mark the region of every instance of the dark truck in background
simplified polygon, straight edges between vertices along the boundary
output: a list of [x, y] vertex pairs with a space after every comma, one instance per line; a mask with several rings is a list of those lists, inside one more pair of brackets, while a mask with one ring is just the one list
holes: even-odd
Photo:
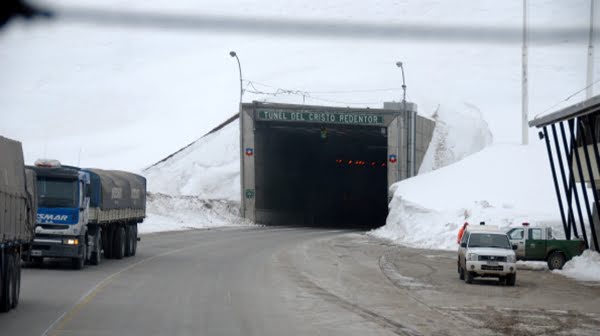
[[39, 204], [34, 240], [31, 252], [31, 260], [36, 263], [41, 263], [45, 257], [71, 259], [73, 269], [81, 269], [88, 263], [95, 265], [100, 264], [102, 257], [119, 259], [137, 254], [138, 224], [144, 220], [146, 207], [146, 181], [144, 177], [129, 172], [95, 169], [86, 169], [70, 166], [62, 166], [57, 160], [37, 160], [35, 166], [29, 167], [37, 173], [38, 200]]
[[0, 312], [5, 312], [17, 306], [19, 302], [21, 277], [21, 259], [27, 257], [31, 244], [36, 213], [35, 173], [30, 170], [25, 170], [22, 147], [20, 142], [0, 136]]
[[567, 240], [555, 239], [552, 234], [552, 228], [548, 227], [532, 227], [525, 223], [522, 227], [512, 228], [507, 233], [512, 244], [517, 246], [516, 253], [517, 260], [532, 261], [546, 261], [550, 270], [557, 269], [562, 269], [565, 263], [574, 257], [582, 254], [585, 248], [585, 242], [582, 240]]

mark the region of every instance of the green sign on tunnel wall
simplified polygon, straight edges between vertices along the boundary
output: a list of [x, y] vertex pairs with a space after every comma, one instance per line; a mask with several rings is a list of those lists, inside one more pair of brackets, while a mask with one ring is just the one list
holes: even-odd
[[266, 121], [278, 121], [301, 122], [327, 123], [332, 124], [364, 125], [383, 126], [385, 125], [383, 116], [375, 113], [363, 113], [359, 114], [353, 113], [340, 113], [328, 112], [306, 111], [295, 111], [276, 109], [270, 109], [266, 110], [257, 110], [257, 120]]

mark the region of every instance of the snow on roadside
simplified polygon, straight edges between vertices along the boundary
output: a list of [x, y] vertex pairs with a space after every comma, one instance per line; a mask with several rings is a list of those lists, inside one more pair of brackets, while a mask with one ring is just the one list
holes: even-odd
[[567, 277], [581, 281], [595, 281], [600, 282], [600, 253], [586, 249], [583, 254], [572, 259], [565, 264], [562, 270], [554, 270], [553, 272]]
[[[390, 210], [386, 225], [370, 233], [375, 236], [391, 240], [399, 244], [422, 248], [449, 250], [455, 250], [457, 233], [461, 225], [466, 221], [477, 224], [481, 221], [504, 228], [520, 224], [525, 221], [532, 223], [544, 222], [556, 226], [558, 213], [550, 172], [544, 147], [537, 144], [526, 146], [504, 144], [491, 146], [456, 163], [397, 183], [393, 186], [394, 196], [389, 206]], [[557, 232], [563, 231], [561, 227], [556, 227]]]
[[238, 216], [239, 207], [239, 203], [227, 200], [217, 200], [205, 199], [195, 196], [172, 196], [163, 194], [149, 193], [147, 199], [147, 217], [143, 223], [139, 226], [139, 231], [143, 234], [168, 231], [176, 231], [194, 229], [202, 229], [216, 227], [249, 225], [250, 223]]

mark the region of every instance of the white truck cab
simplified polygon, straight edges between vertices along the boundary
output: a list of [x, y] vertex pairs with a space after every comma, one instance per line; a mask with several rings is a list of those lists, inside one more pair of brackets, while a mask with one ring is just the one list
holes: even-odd
[[466, 281], [466, 283], [471, 283], [475, 277], [497, 277], [501, 283], [511, 286], [515, 286], [517, 269], [516, 264], [516, 255], [506, 233], [494, 226], [481, 225], [477, 226], [468, 227], [461, 240], [458, 252], [458, 271], [460, 279]]

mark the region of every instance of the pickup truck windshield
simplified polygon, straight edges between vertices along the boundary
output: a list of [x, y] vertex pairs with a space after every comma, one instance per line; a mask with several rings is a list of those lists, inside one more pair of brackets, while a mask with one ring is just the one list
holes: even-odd
[[40, 176], [37, 181], [38, 197], [38, 206], [50, 208], [55, 207], [74, 208], [78, 207], [77, 197], [78, 193], [78, 184], [76, 180], [64, 180], [48, 179]]
[[468, 247], [483, 247], [494, 248], [511, 249], [511, 247], [507, 236], [502, 234], [475, 233], [472, 233], [469, 238]]

